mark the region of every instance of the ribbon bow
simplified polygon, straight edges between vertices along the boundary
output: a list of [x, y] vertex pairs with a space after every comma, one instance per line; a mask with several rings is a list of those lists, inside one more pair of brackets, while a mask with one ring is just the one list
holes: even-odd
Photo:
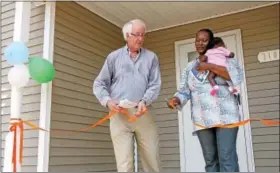
[[23, 121], [19, 118], [11, 118], [11, 121], [16, 121], [11, 123], [10, 132], [14, 132], [13, 145], [13, 153], [12, 158], [13, 168], [13, 172], [16, 172], [17, 166], [17, 135], [18, 129], [17, 131], [18, 127], [20, 131], [20, 143], [19, 158], [20, 164], [22, 164], [23, 152]]

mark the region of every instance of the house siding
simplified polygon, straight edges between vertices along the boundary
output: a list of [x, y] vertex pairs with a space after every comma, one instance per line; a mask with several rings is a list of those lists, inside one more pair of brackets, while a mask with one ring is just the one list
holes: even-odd
[[[108, 110], [100, 105], [93, 93], [92, 86], [94, 80], [102, 67], [106, 57], [110, 52], [124, 45], [121, 29], [115, 26], [79, 5], [73, 2], [57, 2], [56, 7], [54, 49], [54, 65], [56, 69], [56, 77], [53, 81], [52, 92], [51, 117], [51, 130], [76, 130], [87, 127], [96, 122], [108, 113]], [[113, 147], [109, 131], [108, 121], [94, 129], [78, 134], [66, 134], [50, 133], [50, 140], [49, 171], [71, 171], [75, 172], [82, 171], [88, 171], [92, 172], [101, 171], [116, 171], [116, 165]]]
[[[279, 120], [279, 61], [263, 63], [259, 63], [257, 57], [259, 52], [268, 50], [279, 49], [279, 4], [270, 6], [234, 14], [198, 22], [167, 29], [160, 30], [148, 33], [146, 38], [145, 47], [155, 51], [159, 57], [163, 83], [160, 97], [155, 104], [157, 111], [157, 123], [160, 128], [160, 148], [163, 170], [180, 171], [180, 157], [178, 120], [177, 113], [171, 110], [166, 107], [165, 98], [172, 96], [176, 90], [176, 74], [174, 42], [176, 41], [188, 39], [195, 37], [195, 33], [202, 28], [211, 28], [215, 33], [237, 29], [241, 29], [245, 68], [248, 94], [248, 98], [250, 117], [255, 118], [257, 117], [262, 118]], [[268, 171], [272, 172], [279, 171], [279, 126], [268, 127], [258, 122], [251, 123], [252, 131], [252, 138], [256, 170], [257, 172]]]
[[[7, 78], [7, 74], [12, 66], [5, 61], [3, 55], [5, 49], [13, 40], [14, 14], [15, 16], [15, 2], [1, 2], [1, 57], [2, 55], [1, 64], [1, 131], [1, 137], [2, 141], [1, 146], [1, 170], [3, 169], [4, 155], [5, 139], [9, 130], [10, 108], [10, 100], [11, 88]], [[31, 19], [29, 41], [27, 45], [29, 48], [30, 56], [42, 56], [43, 52], [44, 18], [44, 6], [37, 7], [32, 4]], [[40, 106], [40, 85], [35, 82], [30, 80], [27, 86], [23, 89], [22, 112], [21, 116], [24, 120], [28, 120], [36, 124], [39, 124]], [[30, 127], [25, 127], [24, 136], [24, 146], [22, 170], [24, 172], [35, 172], [37, 169], [38, 138], [38, 131], [30, 130]]]

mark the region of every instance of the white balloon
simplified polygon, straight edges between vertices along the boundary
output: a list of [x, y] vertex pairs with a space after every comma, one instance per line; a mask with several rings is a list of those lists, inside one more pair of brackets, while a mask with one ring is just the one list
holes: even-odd
[[23, 64], [18, 64], [20, 65], [13, 65], [15, 66], [11, 68], [8, 74], [8, 80], [11, 85], [19, 88], [26, 86], [28, 83], [30, 76], [28, 68]]

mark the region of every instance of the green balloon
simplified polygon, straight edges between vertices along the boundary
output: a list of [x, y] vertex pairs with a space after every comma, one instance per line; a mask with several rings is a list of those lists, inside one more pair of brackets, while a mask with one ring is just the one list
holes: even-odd
[[31, 57], [29, 63], [29, 72], [32, 79], [40, 83], [45, 83], [49, 82], [53, 80], [55, 76], [55, 69], [52, 63], [51, 63], [47, 60], [40, 57]]

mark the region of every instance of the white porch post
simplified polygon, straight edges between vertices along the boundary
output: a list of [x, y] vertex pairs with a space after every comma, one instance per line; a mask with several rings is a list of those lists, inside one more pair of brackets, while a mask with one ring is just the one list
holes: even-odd
[[[30, 19], [31, 7], [31, 3], [29, 2], [16, 2], [15, 5], [15, 13], [14, 26], [13, 41], [22, 41], [26, 43], [28, 42], [29, 36]], [[22, 88], [12, 87], [11, 90], [11, 103], [10, 110], [11, 118], [17, 119], [20, 118], [21, 109], [22, 93]], [[13, 154], [13, 142], [14, 132], [9, 132], [7, 136], [6, 137], [5, 145], [4, 162], [4, 166], [3, 171], [6, 172], [13, 172], [12, 156]], [[16, 144], [17, 146], [17, 162], [16, 169], [17, 172], [21, 172], [21, 166], [19, 163], [20, 135], [18, 135]], [[20, 129], [18, 129], [16, 134], [20, 134]]]
[[134, 136], [134, 172], [138, 172], [139, 171], [138, 168], [138, 150], [136, 138]]
[[[54, 39], [55, 14], [56, 2], [45, 2], [44, 34], [43, 57], [45, 59], [46, 59], [52, 63], [53, 61]], [[50, 130], [50, 126], [51, 120], [50, 121], [51, 113], [51, 107], [52, 85], [52, 81], [50, 81], [50, 82], [42, 84], [41, 87], [41, 91], [40, 114], [40, 124], [39, 126], [44, 129]], [[39, 131], [38, 155], [37, 173], [38, 172], [48, 172], [49, 162], [49, 152], [50, 136], [49, 132], [41, 131]]]

